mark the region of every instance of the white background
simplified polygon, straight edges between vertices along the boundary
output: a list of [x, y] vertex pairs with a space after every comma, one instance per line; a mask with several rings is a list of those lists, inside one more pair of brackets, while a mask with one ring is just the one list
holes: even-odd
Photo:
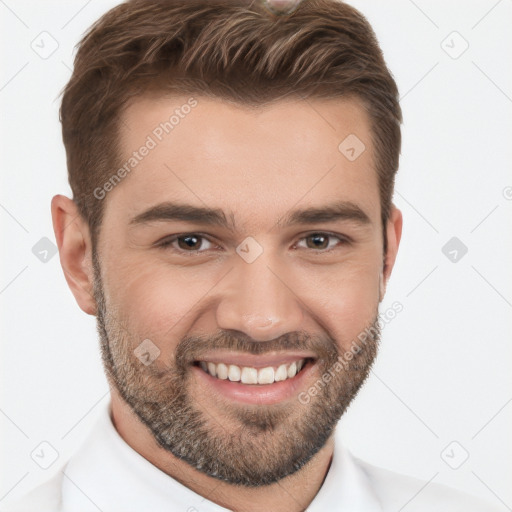
[[[337, 432], [355, 455], [375, 464], [428, 481], [445, 483], [490, 500], [506, 510], [512, 510], [512, 437], [512, 363], [511, 350], [512, 312], [512, 172], [512, 30], [512, 0], [451, 1], [395, 0], [383, 2], [351, 1], [371, 21], [400, 90], [404, 118], [402, 159], [394, 198], [405, 218], [402, 246], [382, 311], [398, 300], [404, 310], [384, 328], [381, 354], [368, 382], [341, 422]], [[3, 233], [0, 296], [2, 328], [0, 417], [1, 449], [0, 499], [13, 499], [52, 474], [80, 443], [94, 422], [100, 404], [109, 398], [101, 366], [94, 318], [84, 314], [77, 306], [63, 276], [57, 254], [44, 264], [33, 254], [32, 247], [44, 236], [55, 242], [50, 215], [50, 198], [59, 192], [70, 196], [58, 119], [59, 93], [69, 78], [74, 47], [87, 27], [117, 2], [99, 0], [59, 2], [1, 0], [0, 4], [2, 65], [0, 71], [2, 186], [0, 194], [0, 221]], [[60, 456], [46, 471], [29, 456], [43, 440], [49, 442]], [[454, 264], [441, 250], [454, 235], [468, 247], [468, 252]], [[56, 40], [57, 50], [44, 60], [30, 47], [43, 42], [47, 51]], [[450, 468], [440, 453], [454, 466], [470, 455], [458, 470]]]

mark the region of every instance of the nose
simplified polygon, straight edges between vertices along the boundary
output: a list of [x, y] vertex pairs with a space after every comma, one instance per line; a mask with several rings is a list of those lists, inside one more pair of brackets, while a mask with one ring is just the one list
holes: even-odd
[[216, 310], [216, 318], [219, 329], [234, 329], [242, 332], [256, 341], [268, 341], [279, 337], [287, 333], [299, 330], [303, 327], [303, 309], [299, 299], [292, 287], [290, 272], [285, 270], [262, 255], [255, 261], [249, 264], [242, 260], [236, 263], [234, 268], [228, 275], [220, 291], [221, 297]]

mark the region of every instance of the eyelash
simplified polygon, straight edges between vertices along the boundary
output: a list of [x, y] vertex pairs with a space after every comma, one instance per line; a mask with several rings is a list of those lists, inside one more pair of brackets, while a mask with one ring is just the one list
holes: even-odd
[[[169, 250], [185, 255], [197, 255], [207, 251], [210, 249], [202, 250], [192, 250], [188, 251], [170, 246], [179, 239], [189, 237], [195, 237], [213, 243], [208, 237], [199, 233], [186, 233], [184, 234], [176, 235], [170, 238], [167, 238], [156, 244], [158, 248]], [[350, 244], [351, 240], [347, 237], [326, 232], [311, 232], [300, 239], [299, 242], [315, 235], [325, 236], [331, 239], [337, 239], [339, 242], [338, 246], [345, 246]], [[321, 249], [317, 250], [312, 248], [306, 248], [315, 253], [324, 254], [333, 251], [335, 247], [333, 248]]]

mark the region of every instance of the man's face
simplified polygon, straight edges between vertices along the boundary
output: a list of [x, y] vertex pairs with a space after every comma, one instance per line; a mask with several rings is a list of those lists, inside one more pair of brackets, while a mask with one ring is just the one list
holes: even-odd
[[[206, 474], [236, 484], [252, 486], [266, 485], [300, 469], [323, 446], [367, 375], [376, 353], [377, 334], [360, 344], [358, 336], [377, 321], [383, 244], [378, 183], [373, 160], [369, 121], [364, 110], [354, 100], [287, 100], [255, 110], [197, 96], [194, 108], [183, 108], [189, 97], [159, 98], [137, 100], [125, 111], [121, 125], [121, 146], [126, 162], [138, 150], [128, 175], [107, 194], [104, 217], [95, 257], [95, 294], [103, 359], [112, 384], [154, 436], [158, 444]], [[339, 151], [339, 143], [352, 133], [367, 147], [354, 161], [352, 151]], [[161, 127], [178, 108], [179, 119], [167, 133]], [[356, 356], [345, 357], [357, 343]], [[331, 379], [321, 379], [330, 370]], [[159, 205], [151, 214], [141, 215]]]

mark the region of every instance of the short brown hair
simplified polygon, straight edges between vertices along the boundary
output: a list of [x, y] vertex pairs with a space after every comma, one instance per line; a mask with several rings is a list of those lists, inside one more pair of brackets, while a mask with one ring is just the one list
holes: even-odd
[[357, 96], [369, 113], [379, 184], [383, 227], [389, 217], [395, 174], [398, 168], [401, 139], [400, 126], [402, 119], [396, 83], [386, 65], [373, 29], [362, 14], [352, 7], [337, 0], [304, 0], [291, 12], [277, 15], [261, 0], [129, 0], [110, 10], [91, 27], [78, 46], [72, 77], [64, 89], [60, 113], [70, 184], [79, 211], [90, 227], [93, 245], [99, 232], [104, 204], [92, 192], [110, 177], [120, 163], [118, 128], [121, 114], [128, 101], [150, 90], [212, 96], [257, 106], [291, 95], [306, 98], [331, 98]]

